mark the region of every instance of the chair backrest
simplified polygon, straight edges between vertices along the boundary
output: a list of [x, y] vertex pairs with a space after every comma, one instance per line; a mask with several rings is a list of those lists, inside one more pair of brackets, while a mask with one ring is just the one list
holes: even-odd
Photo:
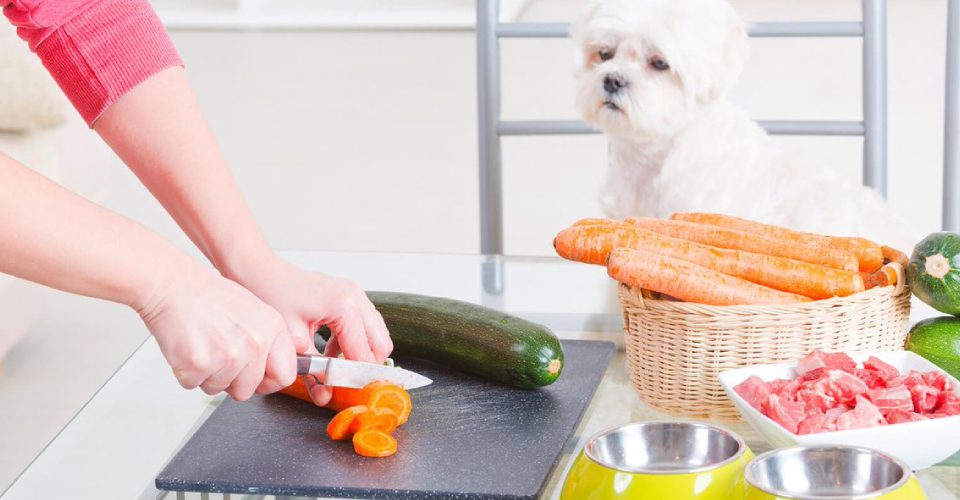
[[947, 39], [944, 149], [942, 216], [942, 226], [945, 231], [960, 231], [960, 173], [958, 169], [960, 165], [960, 0], [948, 0], [948, 34]]
[[[503, 255], [503, 213], [501, 136], [590, 134], [599, 132], [578, 121], [502, 121], [500, 101], [500, 56], [499, 39], [504, 38], [561, 38], [569, 36], [569, 25], [562, 23], [499, 23], [499, 0], [477, 0], [477, 18], [480, 220], [482, 254]], [[859, 37], [863, 39], [863, 121], [765, 121], [760, 123], [770, 134], [789, 135], [839, 135], [864, 137], [863, 182], [886, 196], [887, 162], [886, 138], [887, 132], [887, 91], [886, 0], [862, 0], [862, 22], [783, 22], [754, 24], [750, 29], [751, 37]], [[952, 164], [960, 163], [960, 151], [953, 149], [951, 153]], [[960, 134], [955, 112], [952, 130]], [[954, 9], [951, 21], [958, 15], [959, 9]], [[955, 67], [952, 80], [957, 83], [957, 72]], [[954, 7], [960, 0], [949, 0]], [[960, 179], [953, 177], [953, 182], [960, 184]], [[954, 44], [960, 46], [954, 37]], [[960, 56], [960, 49], [954, 54]]]

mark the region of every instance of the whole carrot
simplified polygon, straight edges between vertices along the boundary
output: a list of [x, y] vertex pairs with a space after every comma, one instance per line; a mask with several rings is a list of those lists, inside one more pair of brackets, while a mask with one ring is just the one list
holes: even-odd
[[737, 230], [678, 220], [669, 220], [633, 217], [626, 220], [630, 224], [673, 237], [713, 246], [793, 259], [842, 270], [857, 271], [859, 267], [857, 259], [851, 254], [833, 249], [808, 246], [789, 241], [772, 238]]
[[622, 224], [622, 221], [612, 219], [600, 218], [586, 218], [576, 221], [571, 227], [582, 226], [605, 225], [617, 225]]
[[797, 231], [778, 226], [765, 224], [728, 215], [709, 213], [676, 213], [671, 216], [671, 220], [680, 220], [737, 230], [814, 247], [828, 248], [852, 254], [858, 259], [858, 270], [871, 273], [878, 270], [884, 264], [884, 256], [879, 245], [865, 238], [827, 236], [813, 233]]
[[608, 273], [611, 277], [632, 287], [650, 290], [669, 295], [684, 301], [708, 305], [791, 304], [809, 302], [810, 298], [776, 290], [725, 274], [682, 260], [639, 250], [618, 248], [611, 252], [608, 264]]
[[560, 256], [572, 260], [595, 264], [604, 264], [614, 248], [620, 247], [636, 249], [679, 259], [772, 288], [816, 299], [850, 295], [865, 290], [864, 280], [859, 273], [830, 268], [797, 260], [736, 250], [724, 249], [670, 237], [627, 224], [616, 226], [575, 226], [561, 231], [554, 240], [555, 249]]

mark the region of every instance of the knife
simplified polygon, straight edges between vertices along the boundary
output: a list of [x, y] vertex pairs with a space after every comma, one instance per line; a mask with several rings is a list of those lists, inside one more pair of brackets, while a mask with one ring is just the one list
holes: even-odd
[[371, 382], [378, 381], [388, 381], [409, 390], [432, 384], [432, 380], [415, 372], [391, 366], [316, 355], [297, 355], [297, 374], [315, 374], [321, 383], [330, 386], [354, 388], [362, 388]]

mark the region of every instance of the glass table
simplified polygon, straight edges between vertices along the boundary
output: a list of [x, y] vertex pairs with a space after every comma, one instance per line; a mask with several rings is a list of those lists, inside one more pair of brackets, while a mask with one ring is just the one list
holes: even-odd
[[[154, 477], [222, 400], [224, 396], [210, 397], [199, 391], [185, 391], [176, 383], [152, 338], [147, 338], [8, 488], [2, 500], [45, 498], [98, 499], [265, 498], [260, 496], [168, 493], [153, 488]], [[303, 267], [352, 278], [367, 289], [394, 290], [452, 297], [506, 310], [549, 326], [563, 338], [611, 340], [622, 344], [620, 312], [614, 284], [600, 268], [561, 261], [554, 258], [499, 258], [470, 255], [395, 254], [289, 251], [283, 257]], [[649, 420], [677, 420], [644, 406], [630, 383], [624, 354], [619, 351], [608, 367], [605, 376], [575, 435], [566, 443], [563, 456], [547, 482], [543, 498], [557, 498], [568, 467], [586, 439], [595, 432], [624, 423]], [[931, 500], [958, 500], [960, 496], [960, 461], [955, 458], [917, 474]], [[742, 435], [757, 453], [770, 447], [743, 422], [720, 424]], [[918, 306], [914, 320], [929, 314], [929, 309]]]

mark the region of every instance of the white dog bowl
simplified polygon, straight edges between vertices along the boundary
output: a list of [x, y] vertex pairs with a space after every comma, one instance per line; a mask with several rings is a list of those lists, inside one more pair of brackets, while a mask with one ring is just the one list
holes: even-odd
[[[775, 379], [794, 379], [796, 362], [778, 364], [757, 366], [723, 372], [719, 376], [720, 383], [746, 421], [774, 446], [779, 448], [800, 445], [842, 445], [872, 448], [899, 458], [915, 470], [927, 468], [947, 459], [960, 449], [960, 415], [948, 417], [868, 428], [800, 435], [791, 433], [746, 402], [733, 388], [754, 374], [767, 383]], [[960, 382], [929, 361], [914, 353], [906, 351], [872, 354], [904, 373], [914, 370], [924, 372], [935, 371], [945, 375], [955, 393], [960, 395]], [[857, 362], [862, 364], [871, 354], [851, 356]]]

